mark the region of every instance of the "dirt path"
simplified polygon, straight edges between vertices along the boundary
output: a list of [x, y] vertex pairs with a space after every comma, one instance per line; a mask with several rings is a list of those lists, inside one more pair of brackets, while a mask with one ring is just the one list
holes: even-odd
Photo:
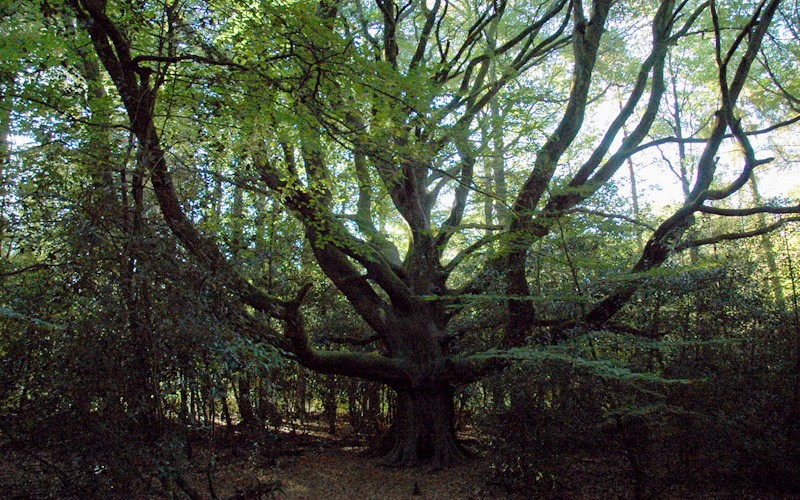
[[273, 472], [282, 483], [285, 495], [291, 499], [393, 499], [416, 498], [435, 499], [474, 498], [479, 496], [483, 466], [480, 462], [433, 472], [424, 468], [390, 468], [377, 465], [375, 461], [359, 456], [359, 450], [351, 448], [337, 449], [332, 448], [308, 452]]
[[[456, 499], [489, 498], [482, 494], [483, 477], [486, 470], [485, 462], [476, 460], [468, 464], [435, 471], [425, 468], [394, 468], [378, 465], [377, 461], [363, 456], [361, 452], [364, 448], [333, 446], [307, 447], [301, 454], [281, 458], [274, 466], [256, 471], [233, 461], [218, 468], [213, 476], [219, 498], [226, 498], [248, 486], [246, 482], [255, 483], [252, 478], [257, 475], [257, 483], [264, 485], [271, 484], [279, 485], [280, 491], [275, 493], [275, 498], [324, 500], [349, 499]], [[249, 476], [249, 481], [243, 481], [243, 475]]]

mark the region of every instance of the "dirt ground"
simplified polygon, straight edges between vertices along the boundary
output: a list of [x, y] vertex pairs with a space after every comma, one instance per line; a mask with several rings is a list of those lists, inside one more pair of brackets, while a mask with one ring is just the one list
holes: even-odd
[[[508, 496], [498, 484], [492, 486], [494, 475], [488, 459], [481, 459], [480, 445], [475, 458], [465, 465], [435, 471], [427, 467], [409, 468], [385, 467], [378, 460], [364, 456], [365, 442], [360, 436], [338, 438], [314, 428], [305, 428], [302, 433], [284, 432], [270, 440], [236, 432], [222, 432], [213, 439], [196, 442], [187, 459], [186, 448], [180, 447], [168, 480], [163, 468], [154, 463], [152, 451], [143, 454], [147, 460], [133, 465], [136, 455], [120, 456], [116, 464], [117, 472], [139, 479], [126, 485], [99, 467], [91, 475], [104, 480], [103, 486], [91, 487], [96, 481], [85, 476], [83, 484], [91, 488], [66, 493], [53, 465], [65, 462], [45, 452], [27, 453], [13, 451], [10, 446], [0, 447], [0, 498], [133, 498], [137, 499], [184, 498], [236, 500], [265, 499], [361, 500], [376, 499], [464, 499], [525, 498]], [[534, 498], [634, 498], [636, 489], [623, 458], [597, 450], [589, 450], [584, 454], [570, 458], [568, 470], [563, 470], [563, 477], [568, 478], [557, 491], [545, 489], [536, 494]], [[699, 485], [690, 479], [649, 489], [647, 498], [717, 498], [745, 499], [800, 498], [717, 484]], [[475, 438], [467, 438], [472, 443], [480, 443]]]
[[[103, 490], [105, 498], [162, 499], [161, 493], [171, 490], [174, 498], [241, 499], [449, 499], [492, 498], [483, 491], [487, 461], [477, 457], [465, 465], [436, 470], [423, 466], [415, 468], [388, 467], [365, 455], [366, 447], [364, 437], [344, 432], [337, 438], [310, 426], [299, 432], [282, 432], [270, 441], [237, 432], [221, 432], [213, 439], [202, 439], [193, 444], [188, 458], [184, 446], [174, 457], [173, 466], [168, 469], [159, 468], [152, 452], [142, 452], [143, 459], [137, 459], [136, 454], [120, 456], [114, 467], [125, 479], [134, 478], [130, 484], [122, 484], [118, 476], [111, 476], [105, 466], [97, 468], [96, 473], [79, 479], [82, 489], [67, 488], [59, 477], [74, 476], [62, 456], [55, 456], [44, 449], [34, 452], [6, 443], [0, 454], [0, 498], [35, 498], [90, 497]], [[167, 480], [161, 469], [171, 471]]]
[[[297, 456], [279, 459], [275, 465], [257, 473], [257, 480], [250, 479], [251, 483], [274, 487], [274, 498], [305, 499], [451, 499], [486, 498], [482, 491], [482, 476], [486, 468], [484, 461], [476, 460], [466, 465], [435, 471], [425, 468], [392, 468], [379, 465], [377, 461], [363, 456], [363, 448], [330, 446], [307, 450]], [[232, 463], [218, 469], [214, 475], [214, 482], [219, 485], [218, 497], [225, 498], [252, 486], [241, 482], [241, 464]]]

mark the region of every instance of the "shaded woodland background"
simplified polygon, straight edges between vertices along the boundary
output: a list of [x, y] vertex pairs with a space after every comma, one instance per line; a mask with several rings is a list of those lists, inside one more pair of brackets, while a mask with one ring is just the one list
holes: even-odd
[[[283, 339], [282, 323], [274, 318], [256, 321], [230, 283], [188, 251], [165, 221], [140, 158], [140, 146], [75, 12], [92, 2], [13, 2], [2, 7], [2, 31], [15, 35], [3, 42], [0, 207], [0, 488], [17, 496], [86, 498], [136, 494], [172, 497], [214, 496], [213, 481], [188, 481], [189, 476], [210, 477], [219, 459], [261, 470], [319, 440], [364, 448], [388, 430], [397, 413], [397, 393], [383, 384], [305, 369]], [[455, 392], [455, 430], [487, 472], [481, 489], [487, 496], [558, 497], [601, 480], [623, 497], [646, 498], [688, 492], [699, 494], [800, 496], [800, 236], [793, 222], [798, 192], [764, 200], [753, 172], [722, 208], [774, 207], [741, 220], [697, 214], [683, 246], [661, 267], [635, 276], [628, 273], [654, 229], [675, 207], [655, 207], [636, 194], [633, 162], [630, 177], [616, 178], [595, 193], [586, 209], [559, 214], [556, 227], [532, 243], [523, 260], [532, 302], [541, 318], [582, 316], [622, 280], [636, 280], [636, 291], [611, 321], [598, 327], [579, 323], [555, 335], [550, 323], [532, 324], [523, 342], [503, 351], [507, 366]], [[212, 235], [228, 261], [252, 283], [278, 297], [293, 297], [304, 284], [314, 284], [302, 307], [306, 325], [320, 349], [377, 353], [372, 331], [318, 266], [307, 222], [286, 208], [282, 195], [248, 183], [231, 122], [251, 120], [225, 108], [225, 73], [199, 71], [171, 74], [177, 99], [159, 105], [183, 209], [204, 235]], [[555, 123], [551, 115], [511, 111], [561, 104], [522, 85], [474, 120], [481, 173], [462, 226], [486, 234], [496, 231], [513, 200], [498, 185], [520, 186], [524, 180], [524, 138]], [[481, 297], [463, 297], [470, 306], [448, 325], [448, 350], [493, 356], [507, 334], [510, 298], [501, 275], [481, 281]], [[716, 68], [690, 67], [695, 45], [674, 70], [664, 100], [675, 105], [653, 128], [677, 136], [683, 119], [707, 133], [699, 117], [714, 116], [713, 105], [684, 100], [698, 88], [713, 88]], [[788, 85], [780, 103], [753, 91], [746, 106], [758, 107], [758, 127], [778, 122], [788, 128], [767, 178], [797, 175], [791, 132], [798, 106]], [[386, 191], [375, 186], [372, 214], [380, 231], [403, 233]], [[694, 157], [666, 149], [660, 152], [688, 198]], [[114, 12], [134, 37], [151, 11], [173, 12], [160, 6]], [[352, 171], [332, 168], [336, 183], [351, 194], [363, 187]], [[329, 155], [349, 162], [347, 146], [327, 146]], [[354, 199], [343, 197], [334, 203], [344, 215], [354, 210]], [[678, 79], [689, 74], [702, 80], [679, 91]], [[797, 19], [797, 3], [785, 3], [786, 20]], [[590, 133], [574, 147], [580, 151], [602, 134]], [[465, 259], [464, 275], [478, 271], [482, 263]], [[614, 71], [604, 66], [600, 83], [612, 85]], [[505, 143], [491, 133], [502, 115]], [[313, 23], [293, 11], [298, 32]], [[472, 241], [466, 231], [454, 245], [463, 251]], [[185, 127], [168, 120], [191, 113]], [[198, 41], [187, 26], [180, 36]], [[791, 54], [781, 61], [791, 74]], [[251, 495], [271, 493], [267, 485]]]
[[[66, 265], [40, 266], [4, 277], [4, 300], [16, 308], [3, 319], [2, 397], [3, 469], [35, 470], [36, 483], [7, 485], [18, 494], [81, 496], [133, 491], [158, 492], [189, 471], [208, 468], [208, 450], [235, 448], [242, 456], [266, 467], [291, 444], [291, 435], [311, 428], [360, 445], [387, 427], [393, 410], [393, 393], [377, 384], [311, 372], [238, 334], [239, 320], [225, 309], [227, 297], [210, 276], [175, 255], [177, 247], [167, 235], [137, 240], [148, 249], [139, 263], [141, 294], [147, 300], [146, 343], [135, 337], [115, 247], [107, 243], [122, 236], [104, 232], [82, 212], [66, 226], [56, 225], [47, 242], [76, 257]], [[571, 468], [585, 460], [610, 461], [625, 495], [668, 494], [676, 485], [714, 492], [757, 491], [781, 495], [798, 491], [798, 324], [795, 292], [790, 291], [780, 303], [775, 298], [759, 241], [743, 245], [719, 245], [700, 270], [670, 270], [648, 281], [622, 316], [640, 329], [663, 332], [665, 337], [655, 340], [606, 331], [590, 331], [541, 359], [519, 362], [502, 374], [463, 389], [457, 396], [458, 430], [492, 466], [486, 480], [495, 492], [546, 496], [581, 481], [614, 481], [577, 475]], [[359, 323], [323, 288], [312, 297], [310, 319], [344, 331]], [[552, 287], [553, 307], [559, 307], [558, 292], [569, 294], [568, 268], [542, 259], [538, 277]], [[791, 244], [775, 255], [782, 276], [793, 285], [797, 252]], [[89, 229], [109, 240], [88, 239], [73, 237]], [[502, 313], [489, 304], [479, 319]], [[575, 258], [593, 258], [575, 248]], [[302, 278], [286, 270], [286, 280]]]

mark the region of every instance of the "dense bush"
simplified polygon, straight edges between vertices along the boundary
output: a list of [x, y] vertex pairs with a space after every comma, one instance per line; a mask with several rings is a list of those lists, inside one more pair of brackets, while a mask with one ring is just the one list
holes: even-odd
[[657, 279], [646, 283], [628, 316], [650, 317], [641, 330], [659, 329], [660, 341], [612, 331], [584, 332], [567, 349], [531, 348], [537, 354], [491, 382], [505, 388], [505, 400], [486, 416], [492, 432], [493, 485], [507, 492], [539, 496], [560, 496], [564, 494], [630, 496], [677, 495], [700, 491], [715, 492], [760, 491], [780, 494], [800, 492], [800, 465], [797, 461], [797, 331], [792, 318], [778, 310], [745, 270], [731, 265]]

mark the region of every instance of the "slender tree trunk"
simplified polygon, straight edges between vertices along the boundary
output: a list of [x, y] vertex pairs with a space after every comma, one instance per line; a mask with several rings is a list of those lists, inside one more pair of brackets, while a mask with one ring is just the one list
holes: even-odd
[[212, 438], [214, 436], [216, 428], [217, 413], [216, 409], [217, 400], [214, 394], [213, 385], [208, 386], [208, 397], [209, 419]]
[[[486, 169], [491, 172], [486, 176], [491, 178], [493, 190], [488, 191], [494, 196], [490, 202], [493, 206], [492, 210], [498, 221], [506, 221], [508, 217], [507, 203], [508, 199], [508, 192], [505, 171], [505, 155], [506, 151], [505, 136], [505, 120], [499, 99], [494, 99], [489, 103], [491, 152], [487, 162], [490, 166]], [[497, 48], [497, 28], [499, 19], [494, 22], [490, 23], [486, 31], [487, 45], [490, 51]], [[491, 61], [489, 71], [489, 80], [495, 83], [498, 79], [498, 70], [496, 61]]]
[[252, 427], [261, 427], [261, 423], [257, 421], [251, 398], [251, 387], [249, 379], [249, 375], [245, 373], [239, 376], [238, 381], [237, 403], [239, 410], [242, 425], [249, 428]]
[[498, 221], [505, 221], [508, 217], [508, 210], [507, 206], [508, 198], [508, 192], [505, 169], [505, 160], [506, 146], [504, 142], [505, 129], [504, 124], [504, 120], [499, 103], [494, 99], [490, 105], [491, 119], [492, 151], [491, 157], [494, 203], [494, 211]]
[[297, 374], [297, 394], [296, 407], [300, 420], [301, 426], [305, 424], [307, 411], [307, 379], [304, 367], [299, 367]]
[[[785, 311], [786, 307], [786, 303], [779, 270], [771, 237], [768, 233], [761, 236], [762, 249], [764, 253], [770, 276], [770, 280], [774, 297], [780, 309]], [[750, 186], [754, 202], [756, 206], [762, 206], [764, 201], [758, 189], [757, 178], [754, 171], [750, 178]], [[762, 213], [757, 215], [757, 223], [759, 230], [767, 226], [766, 215]]]
[[130, 402], [133, 416], [142, 435], [151, 440], [156, 439], [160, 433], [160, 423], [158, 417], [158, 395], [155, 389], [151, 359], [152, 341], [147, 314], [148, 285], [145, 278], [141, 276], [143, 267], [141, 247], [143, 224], [143, 178], [138, 172], [134, 172], [130, 185], [131, 197], [127, 196], [129, 187], [126, 181], [126, 171], [122, 170], [122, 187], [123, 203], [127, 213], [124, 219], [124, 231], [126, 240], [120, 261], [120, 284], [127, 315], [130, 340], [129, 356], [126, 361], [129, 367], [127, 397]]
[[331, 375], [326, 378], [326, 384], [324, 402], [324, 409], [325, 419], [328, 425], [328, 431], [330, 435], [335, 436], [336, 434], [336, 422], [338, 409], [337, 400], [338, 389], [335, 376]]
[[[484, 175], [484, 180], [483, 189], [488, 195], [484, 197], [483, 204], [483, 213], [484, 223], [487, 227], [485, 234], [491, 234], [489, 227], [494, 224], [494, 202], [492, 194], [494, 190], [494, 181], [491, 161], [486, 160], [482, 162]], [[480, 120], [479, 123], [481, 127], [484, 142], [488, 143], [491, 132], [486, 120]]]
[[383, 424], [388, 420], [385, 412], [388, 412], [389, 404], [387, 403], [386, 407], [383, 406], [384, 397], [389, 391], [375, 383], [366, 383], [366, 394], [365, 396], [368, 420], [369, 424], [375, 429], [383, 428]]
[[231, 415], [230, 408], [228, 402], [228, 393], [227, 387], [222, 397], [221, 402], [222, 409], [221, 407], [222, 416], [225, 422], [227, 430], [231, 430], [233, 427], [233, 423]]
[[[115, 161], [113, 147], [114, 139], [110, 128], [100, 127], [90, 131], [88, 148], [93, 159], [85, 165], [92, 180], [91, 191], [88, 195], [94, 235], [114, 230], [115, 226], [122, 228], [123, 250], [119, 256], [119, 284], [125, 310], [129, 340], [129, 356], [126, 360], [127, 384], [123, 397], [128, 400], [130, 410], [140, 432], [147, 439], [155, 439], [160, 433], [160, 403], [153, 375], [153, 367], [151, 362], [152, 340], [150, 335], [148, 313], [150, 309], [149, 282], [141, 274], [144, 268], [141, 247], [144, 227], [144, 181], [140, 163], [129, 178], [126, 169], [122, 166], [118, 197], [113, 173], [119, 162]], [[84, 48], [78, 48], [82, 65], [78, 68], [88, 85], [87, 99], [93, 122], [103, 124], [110, 123], [112, 111], [102, 78], [98, 60]], [[91, 256], [99, 251], [96, 241], [87, 241], [87, 250]], [[64, 18], [66, 25], [71, 28], [73, 20]]]
[[348, 414], [350, 425], [356, 433], [360, 432], [363, 426], [363, 415], [364, 413], [363, 404], [360, 412], [359, 407], [358, 392], [360, 384], [356, 379], [350, 379], [347, 388]]
[[[678, 155], [680, 178], [681, 186], [685, 202], [689, 201], [691, 197], [691, 174], [687, 169], [688, 161], [686, 147], [684, 139], [682, 120], [682, 109], [678, 93], [677, 72], [671, 69], [670, 73], [672, 76], [670, 81], [673, 99], [672, 105], [673, 131], [677, 140], [678, 148]], [[695, 247], [689, 248], [690, 262], [696, 265], [699, 261], [699, 249]], [[696, 230], [691, 226], [686, 232], [690, 237]], [[668, 64], [672, 67], [672, 61], [671, 54], [668, 54]]]
[[196, 392], [196, 387], [193, 385], [189, 385], [189, 414], [191, 418], [192, 424], [196, 423], [199, 419], [199, 411]]
[[[631, 193], [631, 197], [634, 219], [638, 221], [641, 219], [641, 213], [635, 172], [635, 168], [632, 157], [628, 157], [626, 162], [628, 169], [629, 178]], [[637, 228], [636, 233], [637, 243], [639, 254], [643, 250], [644, 246], [643, 236], [641, 230]], [[629, 133], [627, 127], [623, 125], [624, 140], [628, 137]], [[622, 112], [623, 106], [621, 96], [619, 96], [619, 108]]]
[[15, 75], [5, 71], [0, 70], [0, 256], [7, 255], [9, 250], [5, 245], [5, 234], [9, 230], [6, 218], [7, 183], [6, 179], [11, 158], [10, 143], [9, 141], [11, 129], [11, 112], [13, 108], [12, 95], [14, 91]]
[[189, 393], [187, 387], [186, 376], [183, 374], [179, 374], [180, 392], [179, 420], [184, 427], [188, 425], [190, 420]]

